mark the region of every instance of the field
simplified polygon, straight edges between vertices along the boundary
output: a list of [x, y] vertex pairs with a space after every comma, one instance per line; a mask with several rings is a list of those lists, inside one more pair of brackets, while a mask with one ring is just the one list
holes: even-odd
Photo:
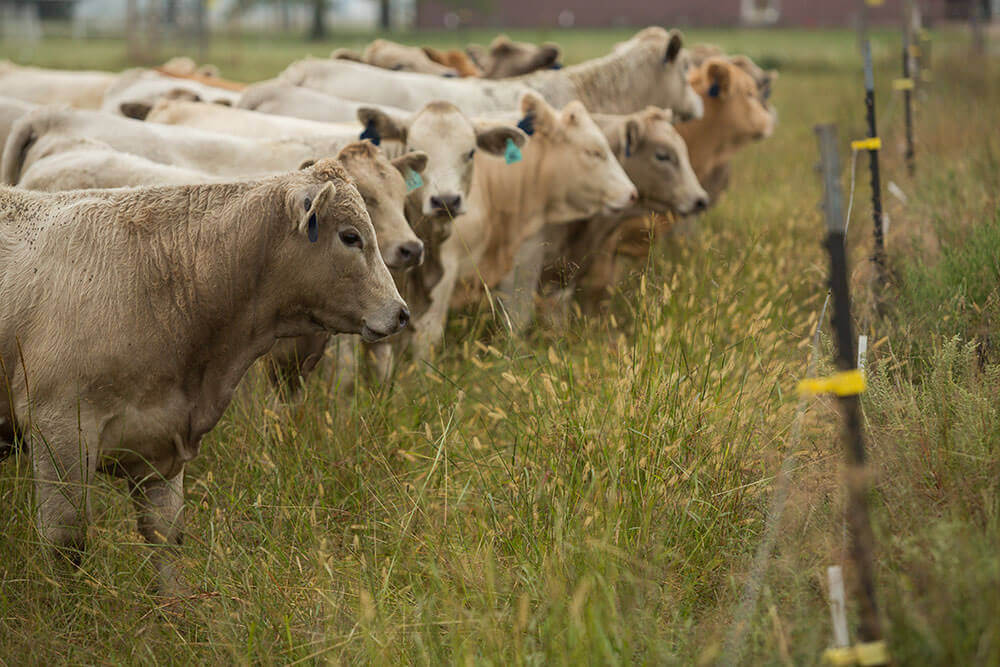
[[[98, 487], [88, 552], [78, 572], [44, 556], [32, 523], [30, 469], [24, 458], [0, 464], [0, 663], [239, 663], [710, 664], [722, 655], [765, 523], [781, 461], [793, 454], [789, 500], [741, 654], [725, 654], [739, 664], [815, 664], [831, 640], [825, 571], [846, 560], [838, 412], [830, 399], [809, 400], [797, 439], [795, 386], [805, 373], [827, 273], [813, 124], [839, 123], [846, 194], [851, 189], [848, 140], [865, 135], [860, 66], [854, 32], [695, 31], [688, 40], [713, 42], [782, 70], [773, 95], [780, 119], [775, 136], [739, 154], [730, 189], [702, 221], [698, 233], [665, 243], [625, 281], [602, 316], [572, 316], [564, 328], [538, 327], [520, 339], [500, 332], [487, 306], [452, 318], [445, 347], [431, 363], [403, 367], [390, 390], [359, 389], [344, 397], [328, 372], [312, 377], [302, 404], [276, 408], [260, 373], [253, 373], [187, 473], [185, 569], [200, 596], [168, 601], [151, 595], [152, 572], [122, 484], [104, 480]], [[909, 178], [902, 163], [902, 98], [888, 84], [898, 73], [898, 35], [875, 34], [883, 174], [904, 192], [908, 202], [884, 193], [891, 224], [887, 244], [893, 279], [886, 318], [874, 317], [870, 303], [871, 212], [866, 157], [859, 157], [850, 237], [856, 324], [871, 340], [863, 406], [872, 470], [877, 589], [892, 654], [899, 664], [1000, 664], [1000, 159], [998, 61], [972, 57], [962, 31], [934, 31], [934, 81], [917, 95], [917, 174]], [[233, 79], [253, 80], [272, 76], [294, 58], [366, 41], [344, 35], [322, 45], [247, 37], [219, 39], [208, 58]], [[112, 39], [79, 42], [55, 38], [33, 47], [0, 44], [0, 57], [60, 67], [124, 68], [124, 45]], [[569, 63], [604, 53], [629, 32], [522, 32], [514, 37], [561, 42]], [[831, 344], [825, 332], [819, 350], [821, 373], [830, 370]], [[408, 35], [405, 41], [448, 43], [447, 35]], [[488, 41], [489, 35], [472, 32], [452, 41]]]

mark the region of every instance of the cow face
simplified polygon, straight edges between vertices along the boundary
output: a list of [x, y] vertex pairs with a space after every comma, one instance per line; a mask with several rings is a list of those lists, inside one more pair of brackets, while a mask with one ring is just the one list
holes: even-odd
[[281, 288], [300, 296], [299, 312], [289, 313], [330, 332], [359, 333], [368, 341], [374, 341], [397, 332], [408, 323], [409, 313], [379, 252], [374, 230], [361, 195], [342, 166], [334, 160], [324, 159], [298, 173], [285, 192], [285, 208], [290, 221], [287, 240], [280, 248], [279, 265], [284, 268]]
[[457, 107], [447, 102], [432, 102], [408, 119], [395, 119], [374, 109], [365, 108], [359, 109], [358, 116], [361, 123], [380, 139], [401, 141], [407, 149], [426, 153], [428, 160], [419, 192], [421, 213], [426, 216], [450, 219], [465, 213], [473, 172], [474, 157], [478, 151], [497, 156], [504, 155], [508, 139], [519, 147], [525, 143], [526, 135], [516, 128], [503, 125], [475, 127]]
[[645, 110], [627, 117], [624, 126], [609, 139], [628, 176], [638, 189], [642, 207], [660, 212], [674, 211], [686, 215], [704, 210], [708, 204], [708, 195], [700, 184], [692, 168], [685, 143], [672, 124], [672, 113], [668, 110], [650, 107]]
[[391, 161], [369, 141], [358, 141], [344, 147], [336, 157], [348, 172], [361, 195], [374, 228], [380, 252], [385, 264], [391, 269], [402, 269], [421, 264], [423, 257], [423, 244], [414, 233], [405, 217], [404, 208], [407, 193], [403, 173], [422, 173], [427, 163], [427, 156], [413, 151]]
[[562, 53], [557, 45], [550, 43], [539, 45], [523, 42], [513, 42], [506, 35], [500, 34], [490, 45], [486, 51], [475, 45], [468, 47], [467, 52], [481, 68], [485, 78], [498, 79], [523, 75], [542, 69], [548, 69], [556, 67]]
[[[535, 131], [526, 147], [525, 162], [538, 162], [538, 182], [545, 183], [545, 215], [548, 222], [557, 223], [586, 218], [603, 213], [619, 213], [637, 201], [637, 191], [612, 153], [606, 138], [580, 102], [571, 102], [561, 112], [554, 109], [537, 94], [529, 93], [522, 98], [521, 107], [527, 122]], [[536, 156], [529, 156], [529, 152], [537, 151]]]
[[704, 99], [705, 115], [699, 123], [712, 127], [730, 150], [740, 147], [751, 141], [766, 138], [772, 134], [774, 126], [774, 116], [767, 107], [757, 83], [742, 67], [735, 65], [724, 58], [712, 57], [691, 73], [692, 85]]

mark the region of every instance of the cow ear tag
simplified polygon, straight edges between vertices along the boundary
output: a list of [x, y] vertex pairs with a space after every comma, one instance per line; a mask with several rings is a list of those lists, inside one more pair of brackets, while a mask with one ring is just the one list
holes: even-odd
[[376, 128], [374, 119], [369, 119], [364, 130], [359, 137], [362, 140], [370, 140], [374, 145], [379, 146], [381, 142], [381, 137]]
[[422, 186], [424, 183], [420, 174], [413, 169], [409, 169], [405, 178], [405, 183], [407, 187], [407, 192], [411, 192], [416, 189]]
[[718, 82], [713, 82], [707, 94], [711, 97], [716, 98], [720, 95], [720, 88]]
[[631, 143], [627, 136], [626, 138], [625, 153], [626, 158], [631, 157]]
[[506, 143], [505, 153], [504, 155], [506, 164], [513, 164], [522, 160], [522, 154], [519, 147], [514, 142], [512, 138], [507, 138]]

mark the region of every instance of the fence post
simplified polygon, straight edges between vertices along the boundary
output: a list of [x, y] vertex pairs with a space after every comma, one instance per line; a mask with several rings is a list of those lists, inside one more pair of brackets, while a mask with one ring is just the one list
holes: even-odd
[[860, 142], [867, 148], [869, 155], [871, 197], [873, 210], [874, 236], [875, 246], [872, 260], [875, 265], [876, 276], [875, 299], [879, 312], [882, 311], [882, 294], [887, 278], [879, 163], [879, 154], [880, 142], [877, 132], [874, 87], [874, 78], [870, 42], [866, 34], [862, 41], [862, 48], [864, 63], [865, 104], [868, 129], [868, 142]]
[[868, 479], [860, 410], [859, 394], [864, 388], [863, 376], [858, 377], [850, 305], [844, 217], [842, 212], [839, 155], [837, 149], [837, 133], [835, 125], [820, 125], [815, 128], [818, 140], [825, 191], [823, 206], [828, 233], [825, 245], [830, 257], [830, 286], [833, 302], [832, 321], [837, 349], [835, 361], [840, 371], [822, 390], [836, 393], [844, 421], [843, 436], [847, 458], [847, 519], [851, 534], [850, 556], [856, 570], [857, 594], [860, 615], [859, 636], [862, 643], [854, 649], [857, 653], [871, 650], [879, 656], [878, 660], [867, 664], [884, 664], [888, 658], [882, 638], [882, 632], [875, 592], [873, 556], [874, 542], [867, 501]]
[[915, 170], [915, 156], [913, 136], [912, 113], [912, 95], [915, 84], [915, 74], [911, 68], [911, 60], [910, 47], [913, 41], [909, 19], [905, 20], [903, 31], [902, 64], [902, 71], [903, 77], [900, 81], [902, 88], [904, 105], [906, 146], [904, 157], [909, 175], [913, 177]]

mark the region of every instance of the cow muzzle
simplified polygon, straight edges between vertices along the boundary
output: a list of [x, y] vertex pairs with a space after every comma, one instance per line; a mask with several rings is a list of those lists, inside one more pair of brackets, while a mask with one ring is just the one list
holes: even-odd
[[464, 213], [464, 201], [461, 194], [440, 194], [431, 196], [428, 201], [430, 210], [427, 212], [431, 215], [441, 215], [453, 218], [458, 216]]
[[423, 243], [419, 240], [414, 240], [387, 245], [383, 258], [388, 268], [393, 269], [403, 269], [419, 265], [423, 262], [424, 252], [424, 248]]
[[407, 326], [410, 320], [410, 313], [405, 303], [397, 300], [373, 318], [362, 318], [361, 336], [367, 342], [372, 343], [397, 333]]

